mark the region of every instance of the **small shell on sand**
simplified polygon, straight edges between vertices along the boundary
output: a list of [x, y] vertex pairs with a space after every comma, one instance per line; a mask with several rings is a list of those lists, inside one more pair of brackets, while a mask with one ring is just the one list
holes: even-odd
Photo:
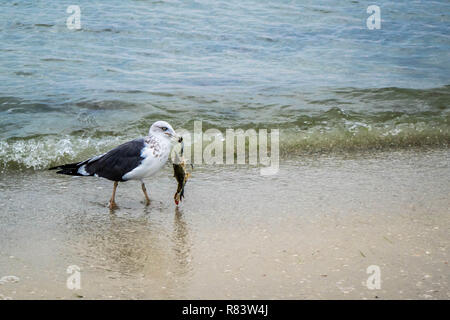
[[20, 281], [20, 278], [16, 276], [12, 275], [8, 276], [4, 276], [0, 278], [0, 285], [7, 283], [15, 283]]

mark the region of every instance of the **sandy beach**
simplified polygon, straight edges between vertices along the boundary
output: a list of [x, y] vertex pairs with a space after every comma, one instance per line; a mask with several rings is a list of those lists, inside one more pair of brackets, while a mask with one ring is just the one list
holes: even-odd
[[[252, 299], [255, 307], [262, 299], [450, 300], [450, 1], [275, 1], [146, 1], [124, 0], [32, 1], [3, 1], [0, 19], [0, 300], [111, 300]], [[173, 202], [177, 185], [172, 164], [165, 162], [171, 149], [171, 140], [195, 166], [180, 207]], [[173, 303], [159, 303], [168, 311], [178, 312]], [[267, 317], [279, 317], [278, 309], [272, 308]], [[117, 193], [113, 193], [113, 181], [136, 180], [118, 183]], [[225, 314], [251, 313], [250, 308]], [[147, 189], [151, 204], [143, 200]], [[183, 170], [176, 176], [183, 182]]]
[[[111, 214], [106, 206], [113, 184], [101, 179], [60, 176], [45, 170], [4, 173], [0, 179], [0, 297], [6, 299], [296, 299], [450, 299], [449, 236], [450, 218], [449, 151], [440, 149], [369, 153], [338, 156], [297, 157], [281, 161], [279, 174], [267, 177], [261, 176], [257, 167], [211, 166], [198, 166], [186, 188], [186, 199], [177, 210], [172, 199], [176, 184], [169, 166], [147, 183], [152, 203], [146, 208], [138, 182], [119, 183], [117, 199], [119, 209]], [[370, 290], [366, 284], [368, 277], [367, 268], [372, 265], [380, 267], [381, 288]], [[80, 290], [69, 290], [66, 284], [69, 266], [80, 267]]]

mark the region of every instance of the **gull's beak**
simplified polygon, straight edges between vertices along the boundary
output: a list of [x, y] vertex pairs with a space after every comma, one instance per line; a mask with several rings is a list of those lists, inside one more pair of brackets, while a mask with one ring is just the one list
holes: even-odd
[[164, 133], [167, 135], [174, 141], [176, 141], [180, 143], [184, 140], [183, 139], [182, 136], [179, 135], [175, 133], [171, 134], [173, 133]]

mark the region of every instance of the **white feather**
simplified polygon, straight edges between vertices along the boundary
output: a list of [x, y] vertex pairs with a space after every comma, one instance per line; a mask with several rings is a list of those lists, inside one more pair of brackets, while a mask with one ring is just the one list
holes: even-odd
[[144, 159], [140, 165], [124, 175], [122, 178], [124, 180], [141, 180], [154, 174], [160, 170], [164, 165], [167, 161], [170, 153], [170, 141], [165, 139], [159, 139], [155, 137], [152, 137], [145, 140], [145, 147], [141, 150], [141, 155]]
[[80, 168], [79, 166], [78, 173], [85, 176], [89, 176], [89, 173], [85, 170], [85, 166], [87, 165], [82, 165]]

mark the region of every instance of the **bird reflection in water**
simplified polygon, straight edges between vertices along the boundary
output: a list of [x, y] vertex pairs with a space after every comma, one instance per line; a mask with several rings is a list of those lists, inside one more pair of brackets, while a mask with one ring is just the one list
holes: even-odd
[[78, 215], [75, 221], [69, 223], [75, 226], [73, 230], [78, 254], [86, 264], [101, 272], [106, 272], [115, 279], [128, 278], [137, 278], [142, 287], [164, 288], [168, 292], [179, 292], [192, 273], [191, 256], [191, 246], [189, 234], [189, 226], [186, 222], [180, 209], [176, 207], [172, 226], [165, 211], [145, 208], [143, 214], [131, 216], [119, 216], [115, 213], [108, 215]]
[[182, 210], [177, 206], [175, 209], [174, 223], [173, 238], [173, 251], [175, 252], [175, 256], [178, 263], [178, 268], [179, 276], [183, 276], [191, 271], [191, 267], [190, 267], [192, 259], [191, 256], [191, 246], [189, 240], [189, 233], [187, 224], [184, 219]]

